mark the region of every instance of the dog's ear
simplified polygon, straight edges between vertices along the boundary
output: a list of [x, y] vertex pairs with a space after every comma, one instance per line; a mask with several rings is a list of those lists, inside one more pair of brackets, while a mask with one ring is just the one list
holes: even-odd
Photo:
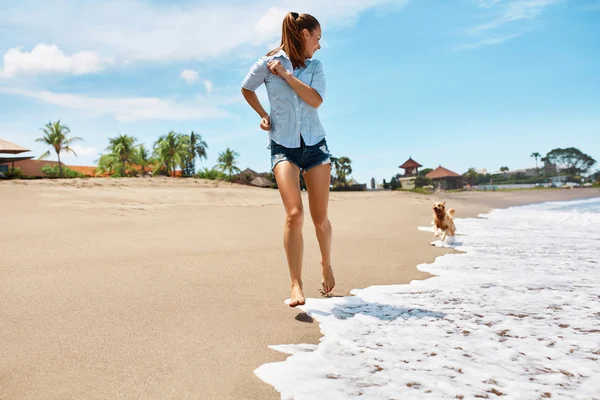
[[444, 202], [446, 201], [442, 202], [442, 206], [443, 204], [445, 207], [446, 202]]

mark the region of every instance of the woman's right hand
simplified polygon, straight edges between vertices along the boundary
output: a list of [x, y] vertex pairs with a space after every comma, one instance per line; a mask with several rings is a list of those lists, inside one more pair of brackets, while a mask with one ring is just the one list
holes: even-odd
[[271, 124], [269, 115], [266, 115], [266, 116], [262, 118], [260, 125], [261, 129], [268, 131], [271, 129]]

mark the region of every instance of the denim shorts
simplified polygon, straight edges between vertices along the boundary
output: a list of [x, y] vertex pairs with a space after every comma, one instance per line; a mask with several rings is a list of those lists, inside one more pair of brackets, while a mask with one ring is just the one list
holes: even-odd
[[273, 170], [277, 164], [283, 161], [287, 161], [292, 163], [298, 167], [302, 173], [306, 173], [310, 169], [319, 165], [331, 163], [330, 154], [325, 138], [315, 145], [307, 146], [301, 136], [301, 145], [297, 148], [287, 148], [271, 140], [270, 144], [271, 154], [271, 170]]

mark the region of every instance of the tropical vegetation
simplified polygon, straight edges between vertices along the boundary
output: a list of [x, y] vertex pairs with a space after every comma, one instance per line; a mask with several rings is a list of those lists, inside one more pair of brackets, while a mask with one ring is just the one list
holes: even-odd
[[231, 180], [233, 172], [238, 173], [242, 171], [237, 167], [237, 162], [236, 158], [240, 155], [238, 153], [228, 148], [223, 152], [219, 153], [217, 161], [218, 163], [215, 167], [224, 173], [227, 172], [229, 176]]
[[351, 162], [352, 162], [350, 158], [345, 156], [340, 157], [331, 157], [332, 166], [333, 184], [334, 187], [340, 187], [346, 186], [348, 179], [353, 171], [352, 169]]
[[[60, 157], [61, 153], [71, 153], [77, 156], [76, 152], [71, 148], [72, 144], [78, 141], [83, 141], [83, 139], [79, 137], [69, 137], [70, 133], [70, 129], [65, 125], [61, 124], [60, 120], [53, 122], [49, 122], [41, 129], [44, 134], [41, 138], [36, 139], [36, 142], [40, 142], [45, 144], [52, 148], [57, 156], [58, 162], [58, 171], [59, 169], [58, 177], [63, 179], [63, 168]], [[40, 160], [47, 158], [51, 155], [51, 150], [48, 150], [39, 157]]]
[[67, 178], [84, 178], [85, 175], [77, 171], [75, 171], [66, 166], [60, 166], [60, 164], [46, 164], [40, 169], [47, 177], [52, 178], [59, 178], [62, 172], [62, 177]]
[[[170, 131], [159, 137], [149, 149], [134, 137], [123, 133], [108, 139], [108, 146], [98, 159], [96, 173], [118, 177], [156, 175], [192, 177], [203, 179], [234, 181], [240, 183], [249, 183], [253, 176], [242, 176], [238, 165], [239, 153], [228, 147], [218, 154], [216, 166], [197, 168], [197, 163], [207, 159], [208, 144], [199, 133], [192, 131], [188, 134]], [[546, 183], [551, 178], [558, 175], [566, 177], [570, 182], [600, 182], [600, 170], [590, 172], [597, 161], [589, 155], [574, 147], [552, 149], [545, 155], [536, 151], [529, 154], [535, 161], [535, 172], [527, 171], [511, 171], [507, 165], [500, 166], [498, 173], [480, 173], [473, 167], [463, 174], [464, 181], [470, 185], [495, 184], [527, 184]], [[84, 139], [72, 136], [69, 127], [58, 121], [49, 122], [42, 128], [43, 136], [35, 140], [47, 145], [50, 149], [41, 155], [38, 159], [44, 159], [55, 153], [58, 161], [57, 165], [46, 165], [41, 169], [47, 177], [83, 177], [81, 173], [72, 170], [62, 164], [61, 156], [68, 152], [77, 156], [73, 144]], [[351, 159], [347, 156], [331, 157], [331, 182], [333, 189], [348, 190], [351, 175], [353, 171]], [[429, 187], [433, 182], [425, 176], [434, 169], [424, 167], [415, 177], [414, 184], [417, 189]], [[402, 189], [400, 173], [391, 177], [390, 183], [383, 181], [383, 187], [391, 189]], [[6, 176], [19, 177], [24, 174], [17, 168]], [[274, 175], [270, 173], [267, 178], [276, 186]], [[301, 187], [305, 188], [302, 176], [300, 178]]]

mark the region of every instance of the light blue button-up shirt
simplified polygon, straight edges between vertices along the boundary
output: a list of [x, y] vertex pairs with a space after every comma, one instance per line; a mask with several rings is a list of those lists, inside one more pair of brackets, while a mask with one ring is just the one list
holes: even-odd
[[280, 50], [274, 55], [261, 57], [252, 68], [242, 83], [242, 87], [251, 91], [256, 91], [261, 84], [265, 83], [270, 104], [270, 116], [271, 128], [269, 132], [270, 139], [283, 146], [290, 148], [298, 148], [301, 144], [300, 139], [301, 135], [306, 145], [314, 145], [320, 142], [325, 136], [325, 132], [318, 115], [317, 109], [311, 106], [301, 99], [282, 77], [272, 74], [267, 65], [270, 60], [279, 60], [287, 71], [293, 72], [294, 76], [317, 91], [324, 100], [326, 84], [322, 65], [320, 61], [315, 59], [306, 60], [306, 66], [293, 69], [292, 62], [284, 51]]

